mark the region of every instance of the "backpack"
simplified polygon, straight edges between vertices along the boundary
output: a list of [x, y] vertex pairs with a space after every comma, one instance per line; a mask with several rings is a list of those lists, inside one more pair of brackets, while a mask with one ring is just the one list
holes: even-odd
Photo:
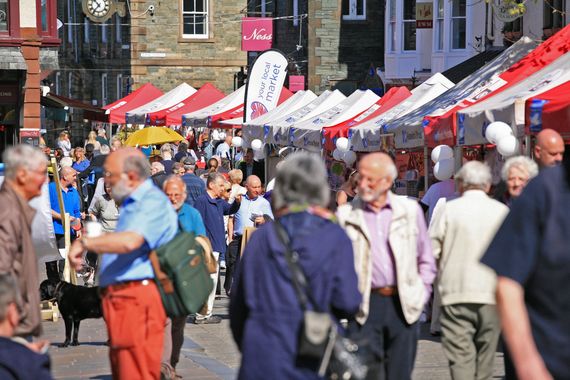
[[213, 281], [209, 275], [217, 272], [217, 263], [212, 254], [212, 250], [209, 240], [203, 236], [196, 236], [192, 233], [181, 231], [170, 241], [150, 253], [149, 257], [153, 267], [156, 281], [166, 313], [170, 317], [176, 317], [185, 316], [198, 312], [206, 302], [209, 295], [213, 288]]

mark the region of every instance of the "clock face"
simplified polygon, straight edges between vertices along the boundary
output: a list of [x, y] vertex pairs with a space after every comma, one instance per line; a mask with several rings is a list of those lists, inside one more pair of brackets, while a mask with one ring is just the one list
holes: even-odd
[[108, 15], [111, 10], [111, 0], [86, 0], [86, 11], [91, 15], [98, 18], [102, 18]]

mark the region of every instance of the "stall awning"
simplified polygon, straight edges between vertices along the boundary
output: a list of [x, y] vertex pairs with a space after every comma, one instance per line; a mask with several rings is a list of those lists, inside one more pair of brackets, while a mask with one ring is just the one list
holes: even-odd
[[480, 53], [448, 69], [442, 73], [444, 76], [456, 84], [470, 75], [481, 68], [500, 54], [504, 49], [496, 49], [494, 50], [488, 50]]
[[59, 95], [48, 93], [47, 95], [41, 97], [41, 105], [50, 108], [64, 109], [65, 107], [82, 110], [84, 113], [84, 118], [86, 119], [98, 121], [105, 121], [105, 110], [88, 104], [78, 100], [72, 99]]

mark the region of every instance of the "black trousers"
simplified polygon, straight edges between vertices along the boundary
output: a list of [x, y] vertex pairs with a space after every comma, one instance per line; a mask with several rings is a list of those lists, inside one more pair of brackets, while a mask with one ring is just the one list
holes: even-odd
[[242, 237], [240, 234], [239, 236], [235, 236], [228, 246], [226, 253], [226, 271], [224, 284], [224, 288], [227, 294], [229, 295], [231, 288], [233, 279], [233, 275], [236, 269], [239, 262], [241, 251], [241, 247]]
[[[65, 262], [64, 258], [57, 260], [51, 261], [45, 263], [46, 269], [46, 275], [49, 280], [59, 281], [63, 279], [63, 274]], [[60, 234], [55, 234], [56, 241], [57, 247], [61, 249], [65, 247], [65, 242], [64, 235]]]
[[361, 326], [355, 321], [348, 322], [348, 336], [363, 345], [367, 354], [365, 359], [369, 364], [368, 380], [410, 380], [414, 364], [419, 333], [419, 327], [417, 322], [410, 325], [405, 321], [398, 296], [387, 297], [374, 293], [370, 297], [370, 310], [368, 318], [365, 324]]

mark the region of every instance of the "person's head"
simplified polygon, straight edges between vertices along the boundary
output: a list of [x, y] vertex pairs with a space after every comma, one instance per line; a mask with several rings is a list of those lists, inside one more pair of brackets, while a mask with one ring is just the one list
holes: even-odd
[[237, 169], [234, 169], [230, 171], [229, 170], [228, 174], [231, 183], [234, 184], [241, 184], [243, 181], [243, 173], [241, 170]]
[[62, 157], [59, 163], [60, 167], [72, 167], [73, 163], [73, 159], [70, 157]]
[[89, 143], [85, 145], [85, 156], [89, 159], [91, 159], [93, 157], [94, 151], [94, 144], [90, 143]]
[[221, 167], [225, 169], [227, 171], [231, 170], [231, 164], [229, 159], [227, 158], [221, 158]]
[[360, 177], [359, 176], [358, 172], [355, 170], [350, 173], [350, 174], [347, 181], [348, 186], [352, 191], [356, 193], [357, 191], [359, 180]]
[[167, 143], [165, 144], [163, 144], [160, 149], [160, 154], [163, 160], [171, 160], [172, 158], [172, 149], [171, 144]]
[[232, 142], [233, 136], [231, 134], [227, 134], [225, 138], [225, 143], [229, 145], [230, 147]]
[[186, 142], [182, 142], [178, 145], [178, 149], [177, 152], [184, 153], [186, 153], [188, 149], [188, 144]]
[[487, 193], [491, 187], [492, 179], [491, 171], [488, 165], [479, 161], [469, 161], [461, 167], [461, 169], [455, 174], [455, 178], [458, 183], [459, 191], [461, 193], [470, 190], [481, 190]]
[[187, 191], [186, 186], [184, 182], [180, 177], [175, 175], [170, 175], [165, 181], [163, 185], [163, 190], [169, 199], [173, 206], [175, 210], [179, 210], [183, 205], [187, 196]]
[[512, 198], [518, 197], [530, 179], [534, 178], [538, 173], [538, 165], [531, 159], [525, 156], [516, 156], [508, 159], [505, 163], [501, 171], [501, 177], [506, 182], [509, 195]]
[[111, 151], [110, 147], [108, 145], [104, 144], [102, 144], [100, 150], [100, 154], [103, 155], [108, 155]]
[[210, 158], [207, 163], [207, 170], [210, 172], [216, 172], [218, 168], [218, 160], [215, 158]]
[[134, 148], [122, 148], [110, 154], [105, 161], [104, 167], [105, 173], [105, 183], [111, 187], [111, 196], [119, 205], [150, 176], [150, 166], [147, 159], [142, 152]]
[[99, 129], [97, 133], [98, 135], [98, 136], [102, 137], [106, 137], [106, 133], [105, 129], [101, 128], [102, 129]]
[[94, 131], [90, 131], [88, 135], [88, 141], [92, 142], [92, 144], [95, 140], [96, 142], [97, 133]]
[[18, 292], [14, 278], [9, 273], [0, 274], [0, 336], [8, 337], [12, 337], [20, 319], [20, 315], [16, 299]]
[[121, 148], [122, 146], [122, 142], [119, 138], [115, 137], [114, 137], [111, 142], [111, 151], [115, 151]]
[[329, 204], [330, 194], [327, 179], [327, 173], [324, 164], [318, 155], [312, 154], [305, 152], [299, 152], [289, 155], [277, 170], [275, 185], [272, 194], [272, 200], [275, 211], [292, 206], [316, 206], [325, 207]]
[[229, 200], [231, 191], [232, 189], [232, 184], [228, 181], [226, 180], [224, 183], [224, 192], [222, 196], [223, 199], [227, 201]]
[[172, 167], [172, 174], [179, 176], [182, 176], [185, 172], [183, 164], [179, 162], [175, 162]]
[[74, 150], [74, 157], [76, 162], [80, 162], [84, 160], [85, 158], [85, 153], [84, 148], [80, 147], [76, 147]]
[[552, 129], [544, 129], [537, 134], [534, 150], [534, 156], [540, 168], [558, 165], [562, 162], [563, 156], [565, 149], [564, 141], [559, 133]]
[[398, 174], [397, 169], [391, 157], [385, 153], [371, 153], [362, 158], [358, 165], [359, 178], [357, 188], [360, 198], [367, 203], [372, 203], [377, 201], [386, 196]]
[[67, 140], [68, 138], [68, 136], [66, 132], [64, 131], [62, 132], [60, 132], [59, 136], [59, 140]]
[[251, 165], [253, 163], [254, 157], [254, 153], [252, 149], [247, 149], [246, 153], [244, 156], [244, 161], [245, 161], [247, 165]]
[[251, 199], [258, 197], [262, 192], [262, 185], [261, 181], [259, 177], [255, 175], [250, 175], [246, 180], [245, 186], [247, 191], [247, 196]]
[[77, 180], [77, 171], [71, 167], [69, 166], [62, 166], [59, 172], [59, 176], [61, 185], [64, 189], [65, 188], [75, 185]]
[[151, 165], [151, 175], [154, 175], [158, 173], [166, 171], [164, 165], [160, 162], [153, 162]]
[[193, 157], [187, 157], [183, 159], [182, 162], [184, 168], [184, 172], [187, 173], [194, 173], [196, 163]]
[[224, 184], [226, 181], [222, 174], [215, 172], [213, 172], [209, 174], [208, 173], [206, 187], [207, 187], [207, 191], [212, 198], [219, 198], [223, 196], [225, 189]]
[[9, 147], [5, 150], [2, 157], [5, 167], [5, 180], [11, 184], [15, 191], [17, 191], [24, 199], [29, 200], [41, 195], [42, 186], [45, 182], [47, 177], [47, 159], [42, 151], [30, 145], [23, 144]]

